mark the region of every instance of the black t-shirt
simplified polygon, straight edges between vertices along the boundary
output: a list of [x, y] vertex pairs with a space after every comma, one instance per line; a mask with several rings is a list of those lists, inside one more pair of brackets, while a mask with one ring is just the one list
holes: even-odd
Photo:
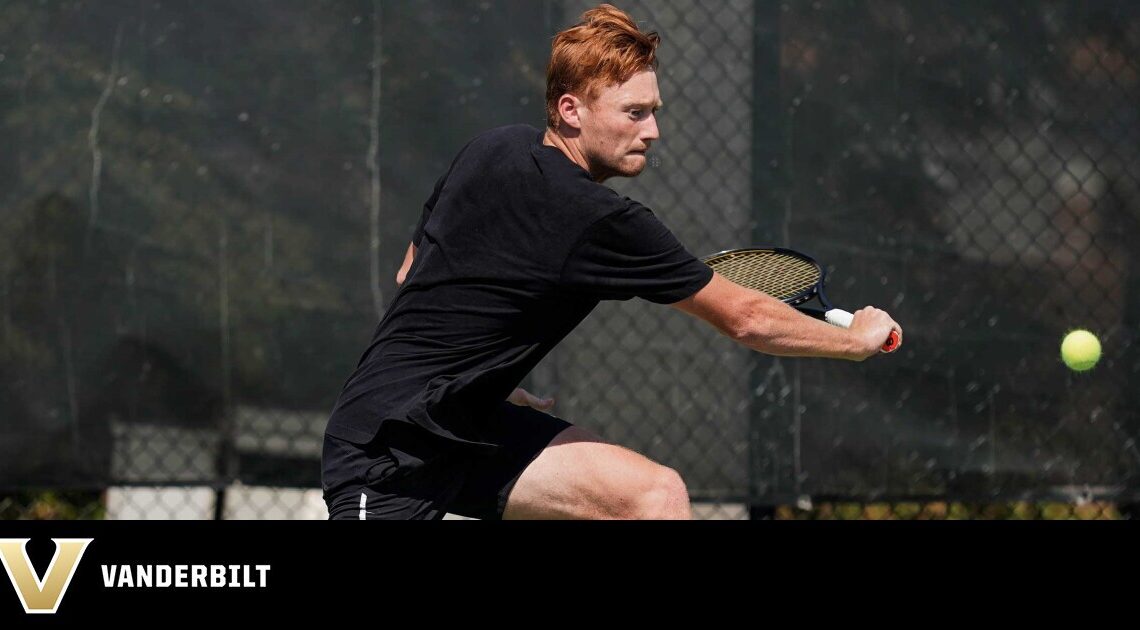
[[405, 282], [379, 324], [371, 342], [338, 399], [327, 429], [330, 435], [361, 444], [372, 440], [383, 421], [410, 421], [450, 440], [494, 446], [480, 425], [504, 401], [525, 375], [601, 301], [640, 298], [667, 305], [693, 295], [713, 277], [710, 269], [690, 254], [648, 208], [597, 183], [558, 149], [542, 144], [543, 132], [524, 124], [487, 131], [467, 144], [434, 188], [412, 240], [418, 250]]

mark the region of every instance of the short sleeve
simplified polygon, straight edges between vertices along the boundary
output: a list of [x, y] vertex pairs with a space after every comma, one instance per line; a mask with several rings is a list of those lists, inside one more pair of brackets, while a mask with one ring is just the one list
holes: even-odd
[[628, 209], [616, 212], [596, 222], [588, 228], [565, 262], [561, 276], [562, 284], [567, 290], [601, 299], [622, 300], [638, 297], [660, 304], [671, 304], [691, 296], [705, 286], [712, 278], [712, 270], [688, 252], [670, 231], [645, 207], [635, 203]]
[[447, 176], [447, 173], [439, 178], [429, 199], [425, 202], [420, 220], [413, 234], [411, 242], [418, 248], [424, 234], [425, 227], [437, 202]]

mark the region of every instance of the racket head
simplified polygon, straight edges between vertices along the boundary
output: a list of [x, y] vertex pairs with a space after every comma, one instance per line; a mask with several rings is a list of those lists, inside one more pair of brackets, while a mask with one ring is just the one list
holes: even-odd
[[702, 261], [727, 279], [742, 286], [765, 293], [793, 306], [804, 303], [821, 292], [825, 279], [825, 271], [814, 259], [804, 253], [789, 249], [768, 247], [770, 248], [744, 248], [727, 250], [704, 257]]

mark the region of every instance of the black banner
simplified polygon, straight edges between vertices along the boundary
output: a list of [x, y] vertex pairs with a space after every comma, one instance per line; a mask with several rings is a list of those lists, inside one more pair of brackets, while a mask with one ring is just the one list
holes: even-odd
[[[1100, 566], [1135, 563], [1138, 554], [1126, 544], [1138, 531], [1130, 522], [862, 522], [763, 522], [645, 523], [300, 523], [296, 522], [154, 523], [135, 522], [7, 523], [0, 527], [0, 545], [8, 575], [0, 583], [0, 619], [26, 627], [38, 624], [192, 619], [217, 622], [318, 618], [382, 622], [418, 612], [436, 618], [455, 614], [472, 622], [494, 619], [506, 602], [554, 607], [560, 597], [623, 597], [679, 589], [695, 601], [705, 594], [722, 597], [766, 588], [765, 593], [863, 589], [871, 585], [855, 578], [874, 579], [878, 589], [911, 581], [917, 557], [929, 557], [922, 579], [933, 587], [967, 567], [999, 560], [1006, 571], [1017, 571], [1028, 584], [1032, 578], [1022, 573], [1043, 566], [1056, 578], [1062, 565], [1081, 564], [1081, 574], [1095, 580]], [[55, 613], [24, 613], [25, 603], [54, 608]], [[22, 574], [43, 580], [43, 585], [17, 587]], [[68, 560], [67, 546], [86, 546], [74, 562]], [[74, 576], [63, 591], [52, 590], [74, 568]], [[978, 585], [989, 578], [973, 576]]]

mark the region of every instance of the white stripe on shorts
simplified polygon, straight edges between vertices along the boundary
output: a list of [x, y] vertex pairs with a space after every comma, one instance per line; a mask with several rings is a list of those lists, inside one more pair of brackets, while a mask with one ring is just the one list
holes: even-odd
[[366, 508], [367, 496], [362, 491], [360, 501], [359, 520], [366, 520]]

